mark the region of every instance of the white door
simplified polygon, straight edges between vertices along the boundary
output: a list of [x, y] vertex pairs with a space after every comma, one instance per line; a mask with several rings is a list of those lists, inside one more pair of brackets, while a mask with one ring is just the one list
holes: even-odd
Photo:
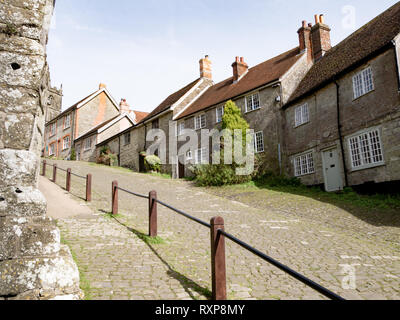
[[330, 149], [322, 152], [323, 163], [325, 182], [325, 190], [328, 192], [332, 192], [342, 190], [344, 186], [342, 177], [341, 172], [341, 168], [339, 160], [339, 155], [337, 149]]

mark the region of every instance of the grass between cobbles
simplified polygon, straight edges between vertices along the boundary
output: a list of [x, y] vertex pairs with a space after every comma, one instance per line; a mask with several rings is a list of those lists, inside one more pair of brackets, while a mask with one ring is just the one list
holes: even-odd
[[[273, 192], [293, 194], [295, 195], [309, 197], [319, 201], [321, 201], [333, 204], [342, 204], [365, 209], [376, 209], [383, 210], [400, 209], [400, 195], [374, 194], [376, 195], [363, 195], [356, 192], [351, 188], [345, 188], [344, 192], [330, 193], [324, 191], [317, 187], [309, 187], [301, 185], [299, 186], [285, 185], [271, 184], [267, 182], [262, 182], [252, 181], [247, 183], [238, 185], [221, 187], [223, 189], [227, 190], [240, 191], [242, 190], [247, 192], [264, 190]], [[215, 187], [211, 187], [210, 189], [215, 189]]]
[[85, 273], [86, 271], [87, 273], [87, 267], [82, 267], [79, 263], [77, 256], [72, 247], [65, 238], [61, 235], [61, 244], [66, 245], [69, 247], [72, 256], [78, 268], [80, 277], [80, 288], [84, 293], [84, 299], [87, 300], [92, 300], [91, 289], [90, 283], [88, 279], [86, 278]]

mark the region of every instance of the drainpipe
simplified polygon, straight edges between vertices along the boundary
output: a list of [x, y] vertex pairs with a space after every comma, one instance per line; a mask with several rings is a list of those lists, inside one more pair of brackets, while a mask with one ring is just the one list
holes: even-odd
[[394, 47], [395, 55], [395, 62], [397, 74], [398, 88], [399, 93], [400, 91], [400, 74], [399, 61], [399, 57], [397, 51], [396, 45], [396, 41], [394, 40], [392, 40], [392, 43]]
[[121, 164], [121, 159], [120, 161], [121, 153], [121, 135], [119, 135], [119, 144], [118, 159], [118, 165], [120, 168]]
[[342, 134], [342, 127], [340, 119], [341, 119], [340, 106], [340, 87], [336, 79], [334, 79], [334, 82], [336, 86], [337, 98], [337, 118], [338, 132], [340, 143], [342, 155], [342, 159], [344, 172], [345, 182], [345, 187], [349, 186], [348, 185], [348, 180], [347, 167], [345, 155], [344, 144]]

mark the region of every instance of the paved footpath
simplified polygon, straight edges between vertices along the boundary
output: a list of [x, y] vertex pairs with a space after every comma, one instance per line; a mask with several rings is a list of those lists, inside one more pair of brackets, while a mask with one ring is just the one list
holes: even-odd
[[[210, 239], [209, 230], [159, 206], [159, 234], [163, 241], [151, 243], [144, 236], [148, 227], [148, 201], [120, 192], [120, 215], [114, 220], [105, 214], [110, 211], [111, 184], [116, 179], [121, 187], [142, 194], [157, 190], [159, 199], [207, 222], [214, 216], [224, 216], [227, 231], [315, 281], [348, 299], [400, 299], [400, 255], [398, 243], [367, 239], [360, 233], [351, 234], [337, 230], [317, 221], [313, 222], [295, 216], [291, 218], [273, 209], [256, 209], [237, 202], [211, 195], [185, 181], [175, 181], [153, 176], [133, 173], [126, 170], [104, 167], [85, 163], [57, 161], [58, 166], [65, 169], [70, 167], [78, 175], [93, 174], [93, 201], [88, 205], [94, 214], [59, 219], [58, 223], [66, 240], [77, 258], [78, 264], [90, 285], [90, 291], [92, 299], [207, 299], [211, 287], [210, 270]], [[227, 268], [229, 299], [325, 299], [321, 295], [227, 240]], [[72, 183], [72, 197], [84, 204], [80, 198], [84, 195], [85, 180], [74, 177]], [[65, 173], [59, 172], [58, 184], [64, 186]]]

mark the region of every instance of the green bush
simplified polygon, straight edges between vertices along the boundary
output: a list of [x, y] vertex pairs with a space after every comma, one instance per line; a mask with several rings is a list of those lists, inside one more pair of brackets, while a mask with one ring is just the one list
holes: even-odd
[[[253, 175], [241, 176], [236, 174], [236, 169], [240, 167], [237, 163], [227, 164], [222, 163], [220, 164], [199, 165], [191, 168], [191, 171], [196, 175], [196, 184], [200, 186], [219, 186], [239, 184], [245, 183], [251, 181]], [[222, 130], [228, 129], [232, 131], [232, 138], [233, 136], [234, 130], [242, 130], [242, 138], [243, 146], [246, 146], [246, 139], [247, 129], [249, 129], [249, 125], [246, 120], [242, 116], [241, 111], [231, 99], [226, 104], [224, 108], [224, 115], [222, 119]], [[222, 143], [220, 154], [221, 163], [224, 161], [224, 143]]]
[[100, 164], [101, 164], [114, 167], [119, 165], [118, 160], [118, 156], [115, 154], [111, 153], [111, 150], [109, 146], [103, 146], [100, 150], [100, 155], [97, 159], [97, 163]]
[[76, 161], [76, 152], [75, 148], [73, 148], [71, 149], [71, 153], [70, 160], [72, 161]]
[[258, 177], [254, 179], [257, 184], [268, 187], [280, 187], [284, 186], [289, 187], [298, 187], [302, 186], [301, 180], [297, 178], [288, 178], [284, 176], [280, 175], [277, 175], [271, 172], [269, 172], [260, 177]]
[[145, 162], [146, 170], [149, 171], [156, 172], [160, 172], [161, 170], [161, 162], [160, 158], [154, 155], [150, 155], [145, 157]]

